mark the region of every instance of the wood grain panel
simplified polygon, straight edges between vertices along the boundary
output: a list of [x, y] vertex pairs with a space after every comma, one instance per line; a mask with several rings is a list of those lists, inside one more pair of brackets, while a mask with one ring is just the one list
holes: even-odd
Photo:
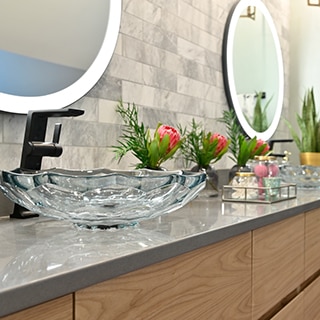
[[310, 211], [305, 214], [306, 219], [305, 232], [305, 278], [307, 279], [320, 269], [320, 209]]
[[318, 278], [304, 290], [304, 308], [305, 312], [304, 319], [307, 320], [319, 320], [320, 316], [320, 279]]
[[300, 320], [307, 319], [309, 318], [304, 318], [304, 300], [303, 293], [301, 293], [281, 310], [278, 314], [271, 318], [271, 320]]
[[73, 320], [73, 295], [71, 294], [66, 296], [41, 304], [31, 308], [26, 309], [22, 311], [0, 318], [2, 320], [63, 320]]
[[140, 320], [179, 319], [190, 320], [199, 319], [203, 320], [208, 319], [230, 320], [251, 319], [251, 237], [250, 232], [242, 235], [168, 260], [119, 277], [77, 292], [75, 296], [75, 320], [95, 319], [122, 320]]
[[304, 279], [304, 215], [299, 215], [280, 222], [253, 231], [253, 252], [252, 257], [253, 269], [252, 267], [253, 275], [252, 299], [253, 307], [253, 319], [258, 319], [300, 285]]

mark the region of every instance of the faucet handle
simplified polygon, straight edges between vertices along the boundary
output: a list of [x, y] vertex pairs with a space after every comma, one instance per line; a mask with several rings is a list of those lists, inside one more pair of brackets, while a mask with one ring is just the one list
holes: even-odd
[[61, 123], [56, 123], [54, 127], [53, 139], [52, 142], [55, 143], [59, 143], [61, 131], [62, 125]]

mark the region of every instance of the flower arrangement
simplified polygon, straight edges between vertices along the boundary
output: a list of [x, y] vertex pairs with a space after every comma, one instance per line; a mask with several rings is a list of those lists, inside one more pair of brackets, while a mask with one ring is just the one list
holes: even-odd
[[193, 118], [191, 125], [191, 129], [187, 131], [187, 127], [183, 129], [180, 125], [178, 129], [182, 132], [186, 139], [181, 146], [181, 152], [184, 158], [188, 162], [192, 162], [196, 163], [199, 169], [206, 169], [213, 163], [217, 162], [228, 150], [229, 142], [226, 137], [217, 133], [206, 132], [200, 123], [197, 123]]
[[289, 128], [293, 139], [295, 142], [300, 152], [320, 152], [320, 120], [317, 114], [313, 88], [307, 90], [304, 97], [302, 106], [302, 110], [301, 115], [296, 114], [296, 119], [301, 132], [301, 139], [297, 132], [293, 128], [291, 124], [286, 120], [285, 121]]
[[136, 169], [146, 168], [151, 169], [160, 169], [162, 163], [171, 158], [172, 158], [175, 153], [181, 146], [183, 139], [181, 139], [179, 132], [173, 127], [159, 123], [152, 137], [150, 129], [145, 127], [143, 123], [139, 124], [138, 117], [138, 110], [136, 105], [128, 103], [127, 108], [123, 105], [121, 100], [116, 107], [116, 111], [121, 117], [124, 123], [124, 127], [123, 134], [118, 141], [119, 145], [113, 147], [116, 154], [116, 158], [119, 162], [127, 152], [131, 151], [136, 158], [141, 161], [136, 165]]
[[231, 154], [230, 159], [234, 161], [238, 167], [244, 167], [250, 159], [252, 159], [256, 156], [263, 155], [267, 155], [270, 151], [269, 145], [264, 141], [256, 137], [249, 139], [243, 134], [240, 126], [237, 121], [236, 115], [234, 111], [223, 111], [223, 117], [218, 120], [226, 125], [227, 135], [230, 140], [230, 145], [229, 149]]

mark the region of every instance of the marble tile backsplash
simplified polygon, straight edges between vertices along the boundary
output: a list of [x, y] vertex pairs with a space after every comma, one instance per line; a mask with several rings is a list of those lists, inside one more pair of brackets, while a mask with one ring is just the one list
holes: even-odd
[[[85, 115], [75, 118], [61, 119], [62, 125], [61, 143], [65, 149], [61, 158], [44, 158], [43, 167], [91, 168], [96, 167], [110, 167], [131, 168], [136, 159], [129, 155], [119, 164], [115, 161], [112, 149], [121, 133], [121, 120], [114, 110], [119, 98], [126, 102], [133, 102], [138, 104], [141, 120], [154, 129], [159, 121], [173, 125], [180, 124], [185, 125], [191, 122], [192, 118], [203, 122], [208, 129], [224, 133], [225, 129], [217, 120], [228, 107], [223, 85], [221, 58], [223, 33], [228, 13], [237, 0], [171, 0], [122, 0], [123, 6], [120, 33], [114, 55], [105, 73], [94, 87], [81, 99], [70, 107], [85, 109]], [[19, 166], [26, 116], [6, 113], [0, 113], [0, 169], [12, 169]], [[280, 38], [285, 66], [285, 83], [289, 76], [289, 1], [264, 0], [274, 19]], [[231, 167], [233, 163], [225, 156], [225, 161], [216, 164], [217, 168]], [[179, 159], [168, 164], [169, 169], [182, 165]], [[47, 140], [52, 140], [52, 122], [50, 121]], [[288, 98], [288, 86], [285, 90], [285, 111]]]

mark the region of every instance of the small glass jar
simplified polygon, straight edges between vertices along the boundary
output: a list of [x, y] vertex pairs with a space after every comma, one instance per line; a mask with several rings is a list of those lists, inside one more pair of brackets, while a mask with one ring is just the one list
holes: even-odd
[[[256, 156], [252, 162], [252, 169], [257, 178], [259, 187], [263, 187], [263, 178], [268, 177], [277, 177], [280, 173], [279, 169], [279, 165], [277, 160], [276, 157], [270, 156]], [[261, 190], [260, 193], [264, 193]]]
[[279, 175], [279, 165], [277, 160], [276, 157], [272, 156], [256, 156], [252, 162], [251, 164], [253, 171], [257, 177], [275, 177]]
[[230, 184], [232, 186], [236, 188], [233, 188], [232, 197], [234, 199], [248, 200], [257, 199], [258, 197], [258, 185], [257, 178], [253, 172], [236, 172], [236, 173]]

